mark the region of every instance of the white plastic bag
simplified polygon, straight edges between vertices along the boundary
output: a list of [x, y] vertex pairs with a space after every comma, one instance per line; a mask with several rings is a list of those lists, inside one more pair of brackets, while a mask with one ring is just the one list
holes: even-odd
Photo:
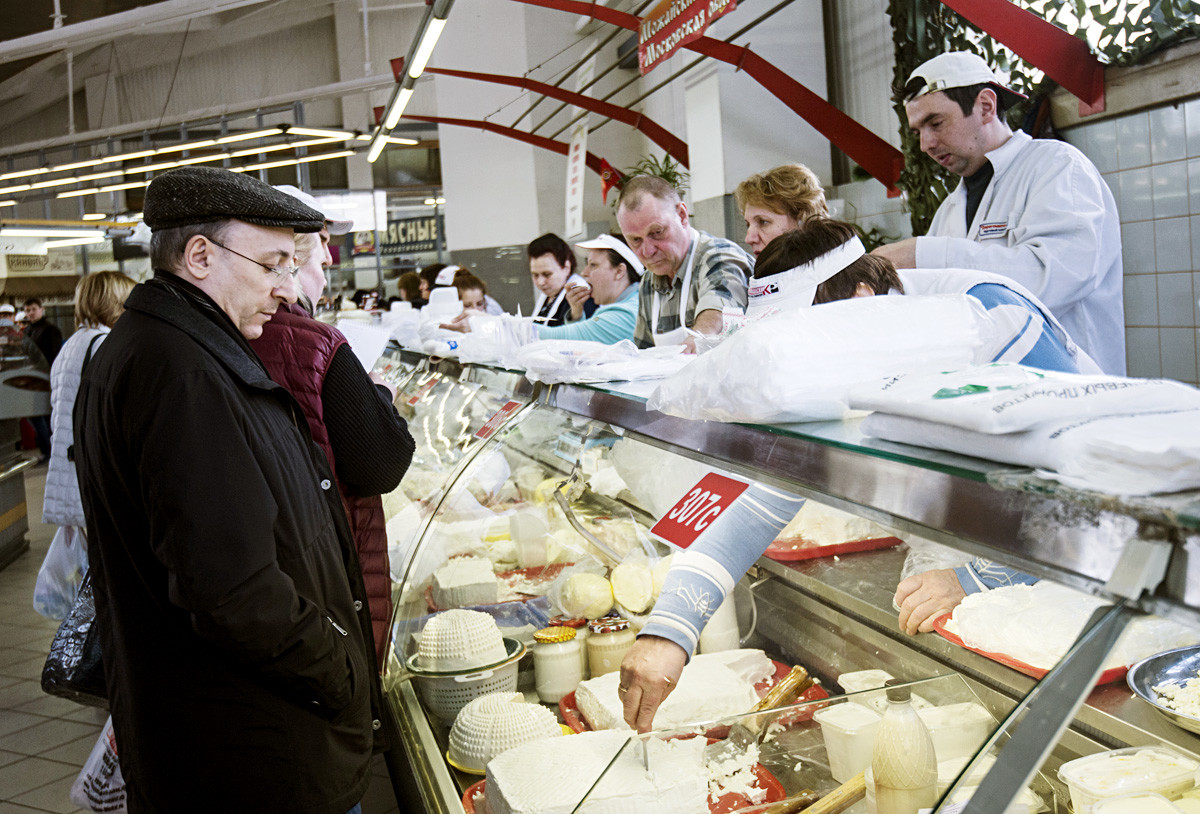
[[646, 407], [690, 419], [770, 423], [843, 418], [847, 412], [847, 392], [852, 384], [902, 372], [944, 369], [969, 365], [980, 342], [979, 326], [986, 313], [979, 302], [962, 294], [931, 297], [879, 297], [851, 299], [774, 315], [746, 325], [656, 388]]
[[87, 810], [112, 814], [122, 814], [127, 811], [125, 783], [120, 769], [111, 716], [104, 726], [96, 743], [83, 768], [71, 787], [70, 798], [75, 805]]
[[639, 349], [628, 339], [612, 345], [602, 343], [578, 340], [541, 340], [522, 347], [515, 360], [518, 368], [526, 370], [527, 379], [548, 383], [622, 381], [662, 378], [675, 373], [696, 357], [682, 353], [682, 346], [673, 346]]
[[916, 418], [989, 434], [1009, 433], [1027, 430], [1054, 421], [1077, 422], [1087, 418], [1178, 410], [1200, 409], [1200, 390], [1176, 381], [1050, 372], [1013, 364], [1000, 363], [953, 369], [948, 368], [894, 376], [884, 381], [870, 382], [852, 388], [849, 402], [854, 408]]
[[471, 331], [460, 338], [458, 352], [460, 360], [465, 363], [495, 363], [505, 367], [512, 367], [517, 354], [523, 346], [536, 340], [537, 336], [533, 318], [505, 314], [499, 315], [473, 314], [469, 319]]
[[56, 531], [40, 569], [34, 586], [33, 607], [38, 613], [50, 619], [62, 620], [73, 606], [88, 565], [85, 536], [82, 529], [72, 526], [60, 526]]

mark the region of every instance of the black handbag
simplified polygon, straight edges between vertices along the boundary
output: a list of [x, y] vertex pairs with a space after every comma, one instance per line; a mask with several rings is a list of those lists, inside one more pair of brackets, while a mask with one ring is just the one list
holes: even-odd
[[89, 571], [85, 576], [74, 604], [54, 636], [41, 676], [41, 686], [46, 693], [71, 700], [84, 705], [107, 708], [108, 703], [99, 638], [94, 628], [95, 606]]

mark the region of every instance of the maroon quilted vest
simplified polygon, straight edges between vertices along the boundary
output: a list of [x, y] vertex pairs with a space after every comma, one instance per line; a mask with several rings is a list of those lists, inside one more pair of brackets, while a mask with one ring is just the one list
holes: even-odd
[[[336, 350], [348, 340], [332, 326], [312, 318], [298, 305], [282, 305], [264, 328], [262, 336], [250, 343], [265, 365], [272, 379], [290, 392], [304, 411], [313, 439], [325, 452], [331, 468], [336, 472], [335, 458], [324, 421], [321, 393], [324, 380]], [[368, 598], [378, 662], [382, 666], [392, 610], [391, 589], [384, 515], [381, 498], [350, 495], [338, 484], [354, 538]]]

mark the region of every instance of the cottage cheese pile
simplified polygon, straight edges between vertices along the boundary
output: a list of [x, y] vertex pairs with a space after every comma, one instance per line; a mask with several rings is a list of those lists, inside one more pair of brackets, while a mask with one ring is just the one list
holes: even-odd
[[1200, 719], [1200, 675], [1188, 679], [1181, 684], [1170, 681], [1163, 682], [1157, 685], [1153, 689], [1159, 696], [1161, 703], [1174, 711]]
[[[1085, 626], [1094, 610], [1106, 604], [1099, 598], [1044, 580], [1030, 586], [1022, 585], [999, 588], [968, 595], [954, 611], [950, 630], [960, 636], [966, 645], [984, 651], [1003, 654], [1037, 668], [1050, 669], [1064, 656]], [[1128, 665], [1155, 653], [1195, 643], [1199, 632], [1173, 621], [1149, 616], [1130, 623], [1104, 662], [1105, 669]], [[1029, 636], [1031, 630], [1039, 631], [1037, 636]]]

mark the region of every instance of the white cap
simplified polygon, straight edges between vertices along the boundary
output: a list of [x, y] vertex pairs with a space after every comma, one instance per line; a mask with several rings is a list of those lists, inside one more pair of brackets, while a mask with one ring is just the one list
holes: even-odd
[[916, 80], [923, 80], [924, 84], [918, 91], [905, 98], [906, 104], [926, 94], [958, 87], [965, 87], [985, 83], [993, 86], [997, 93], [1007, 97], [1006, 107], [1028, 97], [1005, 86], [982, 58], [970, 52], [947, 52], [934, 57], [921, 64], [912, 72], [906, 86]]
[[607, 233], [602, 233], [598, 237], [574, 244], [582, 249], [607, 249], [615, 251], [622, 256], [630, 267], [638, 277], [643, 276], [645, 270], [643, 265], [629, 246], [619, 239]]
[[439, 271], [435, 279], [435, 286], [453, 286], [455, 276], [458, 271], [462, 270], [461, 266], [451, 264]]
[[754, 279], [748, 289], [747, 316], [770, 308], [779, 310], [811, 307], [818, 286], [842, 271], [865, 254], [865, 249], [859, 237], [855, 237], [807, 263], [768, 277]]
[[323, 215], [326, 222], [327, 229], [331, 235], [344, 235], [353, 230], [353, 220], [339, 220], [331, 217], [312, 195], [292, 185], [279, 185], [274, 188], [292, 196]]
[[15, 313], [15, 307], [11, 304], [5, 303], [0, 305], [0, 313]]

